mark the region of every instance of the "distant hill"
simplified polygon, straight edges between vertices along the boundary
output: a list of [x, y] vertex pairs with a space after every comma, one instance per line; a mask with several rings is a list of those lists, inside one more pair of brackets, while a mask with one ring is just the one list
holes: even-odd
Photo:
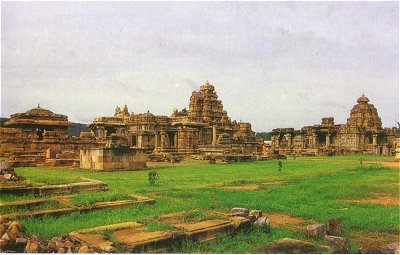
[[3, 123], [9, 120], [9, 118], [6, 118], [0, 117], [0, 126], [3, 126]]
[[73, 125], [69, 127], [68, 128], [68, 134], [71, 136], [75, 136], [79, 137], [81, 131], [82, 132], [90, 132], [90, 130], [87, 126], [87, 124], [79, 123], [73, 123]]

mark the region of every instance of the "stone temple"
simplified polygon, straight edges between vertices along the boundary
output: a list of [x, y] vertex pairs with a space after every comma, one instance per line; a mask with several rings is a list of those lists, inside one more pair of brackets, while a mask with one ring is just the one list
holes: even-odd
[[150, 152], [159, 153], [167, 153], [184, 155], [199, 153], [213, 155], [228, 155], [232, 154], [253, 155], [261, 153], [263, 141], [255, 135], [251, 128], [250, 123], [232, 121], [224, 109], [221, 100], [219, 100], [214, 86], [208, 82], [201, 86], [199, 91], [194, 91], [190, 98], [189, 109], [184, 108], [180, 112], [175, 108], [170, 116], [155, 115], [149, 112], [137, 114], [129, 113], [128, 109], [126, 105], [122, 108], [116, 107], [114, 117], [103, 117], [95, 118], [90, 126], [96, 135], [99, 141], [106, 142], [108, 136], [115, 135], [125, 137], [128, 144], [128, 146], [146, 149]]
[[334, 117], [324, 117], [321, 124], [310, 126], [306, 126], [298, 130], [291, 128], [281, 128], [273, 129], [271, 133], [271, 150], [273, 154], [294, 155], [330, 155], [334, 154], [339, 155], [355, 153], [361, 153], [381, 155], [393, 155], [395, 148], [395, 138], [399, 133], [399, 129], [395, 127], [391, 128], [382, 128], [382, 123], [377, 111], [373, 104], [369, 103], [370, 100], [364, 95], [362, 95], [352, 109], [346, 124], [334, 124]]
[[72, 125], [68, 120], [68, 116], [54, 113], [51, 111], [38, 106], [23, 113], [18, 113], [11, 115], [9, 120], [0, 129], [0, 156], [7, 156], [11, 157], [11, 163], [15, 166], [35, 166], [39, 164], [60, 165], [71, 165], [78, 156], [80, 148], [94, 147], [99, 146], [91, 132], [81, 132], [79, 137], [71, 136], [68, 133], [68, 127]]

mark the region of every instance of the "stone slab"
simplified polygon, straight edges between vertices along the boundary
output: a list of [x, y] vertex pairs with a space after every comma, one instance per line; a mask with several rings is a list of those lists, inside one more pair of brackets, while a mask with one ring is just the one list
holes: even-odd
[[8, 206], [15, 207], [25, 206], [41, 204], [51, 201], [48, 199], [37, 199], [33, 200], [24, 200], [20, 201], [4, 202], [0, 202], [0, 207], [10, 207]]
[[70, 235], [74, 235], [79, 234], [94, 232], [101, 232], [107, 229], [110, 230], [114, 230], [133, 229], [140, 229], [144, 228], [144, 225], [136, 222], [126, 222], [122, 223], [107, 225], [91, 228], [83, 229], [76, 231], [70, 233]]
[[182, 231], [189, 237], [199, 242], [203, 242], [215, 239], [217, 234], [222, 235], [227, 235], [233, 233], [235, 229], [235, 224], [229, 221], [225, 220], [220, 220], [208, 220], [195, 223], [186, 223], [174, 224], [173, 226]]
[[46, 185], [37, 187], [25, 186], [0, 186], [0, 193], [4, 194], [23, 195], [29, 194], [44, 195], [48, 195], [68, 193], [74, 192], [85, 191], [100, 190], [104, 190], [104, 191], [109, 189], [107, 184], [103, 182], [97, 181], [89, 181], [85, 182], [82, 182], [66, 184], [54, 185]]
[[171, 247], [179, 240], [183, 237], [183, 233], [175, 231], [162, 231], [144, 232], [131, 229], [123, 229], [125, 230], [116, 231], [113, 236], [117, 241], [125, 246], [125, 251], [130, 253], [135, 252], [165, 252]]
[[41, 210], [29, 212], [15, 213], [10, 214], [0, 215], [3, 218], [10, 219], [29, 217], [53, 216], [57, 216], [71, 213], [76, 211], [81, 212], [85, 212], [104, 209], [109, 208], [118, 208], [123, 207], [127, 205], [134, 204], [154, 204], [155, 200], [150, 198], [140, 197], [141, 200], [124, 200], [108, 202], [99, 202], [94, 204], [90, 206], [86, 206], [76, 205], [68, 201], [69, 196], [62, 196], [58, 201], [56, 197], [48, 200], [48, 201], [52, 200], [57, 201], [67, 206], [71, 206], [70, 208], [66, 208], [47, 210]]
[[101, 249], [104, 249], [109, 246], [112, 246], [113, 242], [109, 240], [105, 240], [102, 235], [103, 234], [96, 234], [82, 233], [79, 233], [74, 235], [74, 237], [75, 237], [81, 241], [82, 245], [91, 246], [97, 247]]

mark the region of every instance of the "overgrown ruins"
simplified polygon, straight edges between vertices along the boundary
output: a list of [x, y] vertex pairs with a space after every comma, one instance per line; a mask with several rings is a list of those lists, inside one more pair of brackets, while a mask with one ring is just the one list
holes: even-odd
[[361, 153], [381, 155], [393, 155], [395, 148], [395, 139], [399, 132], [398, 128], [382, 128], [382, 123], [375, 107], [365, 95], [362, 95], [352, 109], [346, 124], [334, 124], [334, 117], [324, 117], [321, 124], [310, 126], [306, 126], [298, 130], [291, 128], [281, 128], [273, 129], [271, 133], [271, 138], [272, 142], [271, 149], [272, 153], [276, 154], [293, 155], [325, 155], [340, 154]]
[[[71, 124], [67, 116], [54, 113], [39, 106], [24, 113], [13, 114], [0, 130], [0, 156], [10, 156], [10, 161], [13, 166], [27, 166], [46, 165], [50, 166], [79, 164], [88, 166], [92, 169], [105, 170], [128, 168], [134, 166], [129, 162], [132, 157], [140, 158], [134, 168], [141, 168], [150, 153], [149, 160], [165, 160], [167, 155], [169, 161], [174, 162], [183, 156], [196, 155], [203, 159], [216, 159], [226, 162], [233, 160], [249, 160], [261, 157], [261, 153], [266, 153], [263, 139], [255, 136], [250, 123], [232, 121], [229, 117], [217, 95], [214, 86], [208, 82], [201, 86], [199, 91], [193, 91], [190, 98], [189, 109], [173, 110], [171, 116], [155, 115], [149, 112], [136, 114], [130, 113], [126, 104], [122, 109], [117, 106], [113, 117], [97, 117], [90, 125], [91, 132], [81, 132], [78, 137], [68, 135], [68, 128]], [[396, 138], [399, 132], [398, 128], [382, 128], [382, 123], [374, 105], [369, 103], [369, 99], [363, 95], [357, 101], [351, 112], [346, 124], [334, 124], [334, 117], [324, 117], [321, 124], [303, 127], [300, 131], [293, 128], [283, 128], [273, 129], [271, 133], [272, 141], [269, 152], [276, 155], [325, 155], [359, 153], [390, 155], [395, 154]], [[112, 162], [118, 156], [124, 163]], [[118, 154], [117, 150], [123, 150], [126, 154]]]
[[37, 164], [60, 165], [71, 165], [78, 156], [81, 148], [95, 147], [99, 144], [91, 132], [81, 132], [79, 137], [73, 137], [68, 134], [68, 127], [72, 125], [68, 120], [67, 115], [56, 114], [49, 110], [42, 108], [39, 105], [35, 108], [31, 109], [24, 113], [18, 113], [11, 115], [9, 120], [0, 129], [0, 156], [10, 156], [13, 166], [36, 166]]

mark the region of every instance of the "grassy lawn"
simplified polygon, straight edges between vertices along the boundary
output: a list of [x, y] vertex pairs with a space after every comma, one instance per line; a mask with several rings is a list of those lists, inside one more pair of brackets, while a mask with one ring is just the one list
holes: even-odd
[[[193, 209], [228, 211], [233, 207], [243, 207], [251, 209], [261, 209], [267, 213], [278, 213], [315, 220], [324, 224], [331, 218], [342, 219], [343, 235], [348, 236], [357, 233], [377, 232], [382, 233], [399, 233], [399, 206], [364, 203], [352, 203], [342, 201], [369, 197], [373, 193], [384, 193], [391, 196], [399, 197], [399, 171], [377, 165], [361, 164], [356, 161], [337, 161], [336, 159], [359, 160], [359, 155], [353, 156], [328, 157], [324, 160], [283, 160], [283, 170], [279, 173], [276, 160], [220, 165], [202, 163], [198, 164], [181, 164], [158, 168], [159, 180], [154, 187], [148, 183], [148, 171], [104, 172], [92, 172], [82, 169], [56, 168], [16, 168], [17, 173], [37, 183], [78, 180], [82, 178], [88, 178], [103, 181], [109, 185], [110, 191], [104, 192], [95, 192], [86, 199], [84, 195], [80, 195], [77, 199], [83, 203], [89, 203], [106, 198], [117, 199], [132, 194], [145, 196], [156, 199], [155, 205], [133, 205], [118, 209], [108, 209], [81, 214], [73, 213], [59, 218], [21, 219], [27, 234], [37, 234], [44, 238], [48, 238], [80, 229], [129, 221], [146, 221], [150, 218], [163, 214]], [[305, 229], [273, 228], [270, 234], [255, 230], [250, 233], [240, 233], [231, 237], [221, 237], [214, 241], [202, 244], [188, 243], [178, 252], [215, 253], [242, 253], [258, 245], [285, 237], [304, 238]], [[259, 190], [225, 190], [223, 186], [258, 184]], [[387, 159], [384, 157], [374, 157], [373, 161]], [[13, 197], [19, 200], [32, 197]], [[278, 181], [283, 184], [278, 185], [270, 184]], [[6, 200], [12, 200], [13, 196], [8, 196]], [[160, 229], [167, 227], [160, 224]], [[366, 156], [364, 160], [371, 159]]]

